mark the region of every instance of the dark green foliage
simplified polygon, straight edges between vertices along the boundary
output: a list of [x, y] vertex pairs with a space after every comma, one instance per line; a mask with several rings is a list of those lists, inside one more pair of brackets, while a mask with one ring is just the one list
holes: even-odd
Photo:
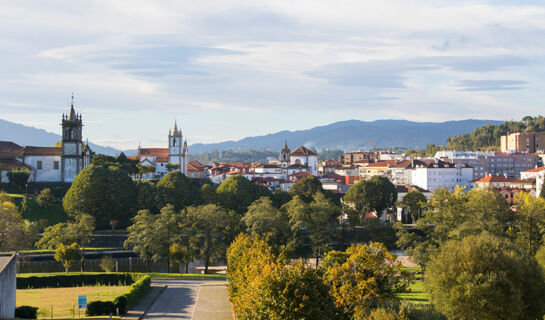
[[302, 179], [298, 181], [291, 186], [289, 193], [292, 197], [298, 196], [304, 201], [308, 203], [311, 202], [315, 194], [320, 193], [324, 194], [324, 190], [320, 181], [317, 177], [313, 176], [309, 176]]
[[37, 315], [38, 307], [26, 306], [20, 306], [15, 309], [15, 318], [26, 319], [37, 319]]
[[102, 229], [109, 228], [111, 220], [118, 220], [118, 227], [124, 227], [129, 224], [129, 220], [134, 213], [136, 202], [136, 187], [133, 181], [126, 171], [115, 167], [106, 167], [91, 165], [82, 170], [73, 183], [63, 200], [63, 205], [65, 209], [70, 215], [75, 216], [83, 213], [87, 213], [95, 217], [97, 229]]
[[194, 182], [178, 171], [171, 171], [158, 182], [156, 186], [156, 198], [158, 206], [161, 208], [171, 203], [177, 211], [188, 206], [200, 204], [201, 200], [200, 190]]
[[362, 243], [379, 242], [385, 245], [387, 249], [391, 250], [395, 248], [395, 243], [397, 239], [395, 230], [392, 225], [392, 224], [388, 222], [384, 222], [377, 218], [366, 218], [363, 222], [360, 228], [356, 229], [358, 241]]
[[25, 192], [26, 185], [27, 185], [30, 174], [29, 170], [25, 169], [17, 169], [8, 172], [7, 175], [9, 181], [9, 185], [20, 193]]
[[147, 181], [141, 181], [137, 183], [137, 210], [150, 210], [150, 212], [156, 213], [158, 210], [156, 199], [155, 189], [154, 185]]
[[263, 196], [270, 196], [271, 192], [265, 187], [251, 183], [248, 179], [240, 175], [235, 175], [222, 182], [220, 186], [217, 188], [216, 193], [218, 197], [218, 201], [226, 210], [233, 210], [241, 215], [245, 213], [250, 205], [256, 200]]
[[380, 216], [384, 210], [393, 206], [397, 199], [397, 192], [395, 187], [388, 178], [380, 176], [374, 176], [370, 179], [361, 181], [357, 183], [349, 189], [344, 198], [344, 201], [349, 204], [355, 209], [360, 222], [366, 213], [376, 211], [377, 215]]
[[83, 286], [106, 285], [114, 286], [121, 284], [131, 284], [143, 277], [145, 274], [131, 273], [110, 273], [106, 274], [80, 274], [58, 275], [52, 275], [44, 274], [43, 276], [21, 277], [17, 277], [17, 289], [28, 289], [51, 288], [74, 287]]
[[108, 315], [110, 314], [115, 315], [116, 313], [116, 307], [113, 301], [92, 301], [87, 304], [87, 308], [85, 312], [86, 316], [91, 316]]
[[447, 149], [464, 151], [469, 150], [500, 149], [500, 139], [502, 135], [506, 135], [508, 132], [528, 130], [533, 131], [545, 131], [545, 118], [540, 115], [536, 117], [526, 117], [521, 121], [506, 121], [502, 124], [498, 125], [489, 125], [476, 128], [470, 133], [458, 136], [449, 137], [447, 141]]
[[540, 195], [541, 198], [545, 199], [545, 182], [542, 186], [541, 190]]
[[292, 199], [291, 195], [287, 192], [279, 189], [275, 189], [270, 198], [271, 198], [273, 204], [276, 208], [280, 208], [285, 204], [292, 200]]

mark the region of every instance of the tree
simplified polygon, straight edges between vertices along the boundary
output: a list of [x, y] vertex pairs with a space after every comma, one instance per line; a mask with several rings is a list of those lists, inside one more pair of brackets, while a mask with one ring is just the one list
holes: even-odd
[[223, 181], [216, 191], [218, 203], [227, 210], [233, 210], [241, 215], [245, 213], [250, 205], [256, 200], [263, 196], [270, 196], [270, 192], [266, 187], [258, 185], [252, 183], [242, 175], [235, 175]]
[[20, 193], [24, 192], [30, 176], [30, 173], [28, 169], [15, 169], [17, 170], [8, 171], [7, 175], [9, 182], [10, 186], [16, 190]]
[[139, 210], [145, 210], [147, 209], [154, 213], [158, 212], [157, 204], [156, 199], [155, 187], [151, 183], [147, 181], [141, 181], [136, 184], [137, 194], [137, 201], [136, 208]]
[[540, 198], [545, 199], [545, 182], [542, 186], [540, 194]]
[[142, 165], [138, 164], [136, 165], [137, 173], [138, 176], [141, 180], [144, 175], [153, 174], [154, 174], [156, 170], [156, 166], [150, 165]]
[[389, 253], [381, 243], [373, 243], [368, 245], [354, 245], [348, 248], [344, 254], [333, 251], [326, 256], [322, 267], [325, 271], [324, 280], [330, 287], [330, 292], [334, 299], [337, 306], [343, 309], [345, 314], [354, 319], [365, 319], [371, 310], [384, 304], [389, 301], [397, 301], [396, 293], [407, 291], [411, 279], [410, 275], [401, 269], [401, 264], [396, 261], [396, 257]]
[[441, 249], [440, 253], [432, 259], [426, 271], [425, 284], [431, 301], [436, 309], [451, 319], [541, 319], [545, 313], [545, 302], [542, 298], [545, 293], [545, 279], [535, 259], [524, 255], [517, 252], [510, 242], [486, 232], [477, 236], [469, 236], [461, 240], [450, 240]]
[[190, 241], [193, 247], [198, 249], [200, 255], [204, 261], [205, 267], [205, 272], [207, 274], [210, 261], [215, 258], [220, 258], [224, 257], [226, 249], [239, 231], [240, 220], [234, 212], [225, 210], [221, 207], [214, 204], [209, 204], [196, 207], [189, 207], [184, 210], [184, 219], [192, 223], [189, 227]]
[[44, 207], [47, 215], [47, 208], [52, 204], [55, 202], [55, 198], [49, 188], [46, 188], [41, 190], [39, 194], [36, 198], [37, 203], [42, 207]]
[[359, 215], [360, 222], [366, 213], [375, 211], [379, 217], [387, 208], [392, 207], [397, 199], [397, 192], [395, 187], [387, 178], [380, 176], [374, 176], [370, 179], [361, 181], [357, 183], [349, 189], [344, 198], [344, 201], [356, 210]]
[[21, 214], [17, 211], [17, 207], [12, 203], [7, 201], [3, 202], [0, 201], [0, 251], [15, 251], [30, 247], [35, 237], [35, 226], [27, 221], [22, 219]]
[[516, 237], [515, 241], [521, 249], [529, 255], [535, 255], [536, 252], [543, 243], [543, 238], [545, 234], [545, 199], [541, 198], [536, 198], [527, 193], [523, 193], [518, 196], [517, 201], [518, 213], [517, 211], [515, 223], [516, 229], [515, 231]]
[[323, 190], [322, 184], [318, 178], [314, 176], [308, 176], [310, 177], [305, 177], [295, 183], [290, 187], [289, 194], [293, 197], [298, 196], [304, 201], [310, 203], [313, 199], [314, 195], [318, 193], [324, 193], [324, 188]]
[[179, 171], [171, 171], [162, 178], [156, 185], [156, 199], [159, 207], [163, 207], [171, 203], [177, 211], [188, 206], [200, 204], [201, 198], [200, 191], [198, 188], [192, 181]]
[[280, 208], [285, 204], [292, 200], [292, 199], [291, 195], [287, 192], [280, 189], [275, 189], [270, 198], [272, 199], [273, 204], [276, 208]]
[[[181, 274], [183, 273], [182, 264], [190, 263], [189, 262], [189, 260], [190, 256], [188, 252], [187, 247], [185, 247], [177, 243], [175, 243], [171, 245], [169, 249], [169, 253], [170, 261], [179, 264], [179, 273]], [[186, 272], [187, 274], [187, 270], [186, 268]]]
[[180, 166], [180, 164], [178, 163], [167, 163], [166, 166], [167, 170], [170, 172], [177, 170], [179, 170]]
[[154, 227], [156, 216], [152, 215], [148, 210], [140, 210], [133, 219], [133, 224], [127, 228], [128, 234], [127, 239], [124, 243], [124, 248], [129, 248], [136, 252], [146, 265], [149, 271], [151, 271], [151, 261], [155, 251], [156, 239], [156, 231]]
[[410, 221], [414, 224], [418, 220], [423, 209], [425, 208], [427, 201], [426, 197], [418, 190], [410, 190], [405, 196], [402, 203], [408, 208], [409, 213], [410, 217]]
[[290, 233], [289, 218], [285, 212], [276, 208], [270, 198], [266, 197], [261, 197], [249, 206], [248, 210], [242, 220], [246, 225], [248, 232], [253, 235], [267, 236], [270, 243], [278, 246], [286, 244], [287, 240], [289, 239]]
[[76, 216], [82, 213], [87, 213], [95, 217], [97, 228], [109, 228], [109, 224], [110, 220], [118, 220], [121, 227], [129, 224], [129, 220], [134, 211], [136, 202], [136, 186], [125, 170], [114, 167], [110, 167], [106, 168], [101, 166], [91, 165], [83, 169], [75, 179], [63, 200], [64, 209], [72, 216]]
[[201, 190], [201, 194], [203, 202], [203, 204], [212, 204], [217, 202], [217, 199], [216, 192], [211, 184], [207, 183], [206, 183], [202, 185]]
[[102, 257], [100, 263], [100, 267], [103, 271], [108, 273], [113, 271], [115, 268], [116, 264], [114, 260], [111, 256], [107, 255], [107, 256]]
[[54, 259], [62, 263], [65, 269], [66, 273], [68, 273], [69, 269], [73, 262], [81, 259], [82, 255], [80, 247], [77, 243], [72, 243], [71, 245], [67, 246], [60, 244], [55, 251]]

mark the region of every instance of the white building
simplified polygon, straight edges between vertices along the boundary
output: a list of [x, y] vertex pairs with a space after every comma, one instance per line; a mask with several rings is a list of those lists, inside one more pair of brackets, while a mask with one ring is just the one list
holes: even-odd
[[28, 146], [22, 147], [12, 142], [0, 141], [0, 182], [7, 182], [7, 172], [12, 170], [21, 169], [28, 169], [30, 172], [29, 182], [72, 182], [82, 169], [90, 164], [90, 149], [82, 142], [82, 118], [80, 114], [76, 114], [72, 103], [70, 113], [62, 116], [62, 147], [44, 147]]
[[14, 254], [10, 256], [0, 256], [0, 319], [11, 319], [15, 318], [16, 298], [16, 259]]
[[168, 148], [144, 148], [138, 147], [136, 158], [139, 160], [139, 164], [143, 166], [154, 166], [155, 170], [154, 174], [150, 174], [144, 177], [146, 178], [161, 178], [169, 172], [167, 164], [179, 165], [177, 170], [187, 176], [188, 174], [188, 152], [187, 141], [183, 139], [182, 131], [178, 128], [175, 120], [174, 128], [169, 131], [168, 140], [169, 145]]
[[414, 166], [412, 173], [411, 184], [427, 190], [433, 191], [438, 188], [446, 188], [452, 191], [458, 186], [462, 187], [469, 191], [472, 187], [473, 173], [473, 168], [463, 164], [455, 164], [437, 160], [436, 161], [427, 163], [421, 163]]
[[536, 196], [539, 197], [543, 189], [545, 177], [545, 167], [540, 167], [534, 169], [528, 170], [521, 173], [521, 179], [526, 180], [530, 180], [535, 179], [536, 191]]

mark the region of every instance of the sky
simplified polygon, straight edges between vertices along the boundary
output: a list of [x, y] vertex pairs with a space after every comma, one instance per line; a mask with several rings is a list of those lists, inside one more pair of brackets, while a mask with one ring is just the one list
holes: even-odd
[[189, 144], [218, 142], [288, 130], [300, 130], [344, 120], [406, 119], [416, 121], [440, 121], [466, 119], [519, 119], [526, 115], [543, 114], [545, 97], [545, 1], [399, 0], [343, 0], [329, 1], [309, 0], [129, 1], [0, 1], [0, 118], [58, 133], [62, 113], [68, 111], [72, 92], [76, 110], [84, 115], [84, 136], [95, 143], [122, 149], [134, 149], [140, 144], [144, 147], [166, 147], [168, 131], [176, 120]]

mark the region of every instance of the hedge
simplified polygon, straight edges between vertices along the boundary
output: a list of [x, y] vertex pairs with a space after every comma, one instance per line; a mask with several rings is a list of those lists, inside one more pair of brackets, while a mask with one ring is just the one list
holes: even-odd
[[15, 318], [28, 319], [37, 319], [37, 313], [38, 309], [37, 307], [27, 306], [20, 306], [15, 309]]
[[134, 273], [109, 273], [105, 274], [86, 274], [64, 275], [49, 275], [26, 277], [17, 277], [17, 289], [55, 288], [70, 287], [104, 285], [110, 285], [114, 286], [119, 284], [130, 285], [136, 282], [144, 276], [144, 274]]
[[107, 301], [95, 301], [88, 303], [86, 313], [87, 316], [93, 316], [115, 314], [117, 308], [120, 314], [122, 315], [126, 314], [128, 310], [134, 307], [149, 291], [151, 282], [151, 277], [148, 275], [143, 275], [131, 285], [126, 292], [116, 297], [113, 302]]

